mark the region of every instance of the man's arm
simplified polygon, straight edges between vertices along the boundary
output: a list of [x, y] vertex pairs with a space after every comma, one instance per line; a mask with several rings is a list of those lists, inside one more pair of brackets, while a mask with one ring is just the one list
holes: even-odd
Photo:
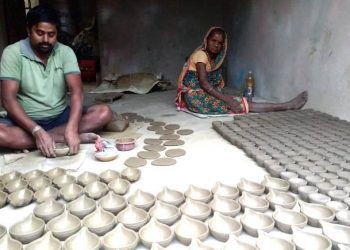
[[2, 80], [1, 85], [1, 94], [2, 104], [4, 108], [7, 112], [9, 117], [10, 117], [24, 130], [33, 135], [36, 144], [38, 148], [45, 156], [50, 157], [55, 156], [54, 151], [53, 153], [54, 142], [49, 134], [37, 124], [27, 115], [17, 99], [17, 94], [19, 87], [19, 83], [15, 80]]
[[80, 144], [79, 131], [79, 124], [81, 120], [83, 104], [83, 88], [81, 79], [80, 74], [66, 74], [65, 78], [67, 86], [70, 92], [70, 107], [71, 107], [69, 119], [66, 127], [65, 134], [65, 139], [67, 143], [70, 148], [70, 153], [75, 154], [78, 152]]

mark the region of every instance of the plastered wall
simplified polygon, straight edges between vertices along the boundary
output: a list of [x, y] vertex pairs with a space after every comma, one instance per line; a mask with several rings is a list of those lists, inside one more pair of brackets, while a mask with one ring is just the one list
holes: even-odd
[[[349, 16], [350, 0], [338, 0], [334, 1], [320, 0], [237, 0], [227, 8], [224, 25], [228, 30], [230, 36], [235, 38], [230, 40], [227, 70], [228, 80], [232, 86], [239, 88], [247, 71], [252, 68], [256, 77], [257, 87], [256, 91], [258, 95], [277, 101], [283, 101], [292, 97], [301, 91], [308, 90], [309, 94], [309, 100], [306, 107], [322, 111], [350, 121], [350, 44], [350, 20]], [[229, 13], [236, 13], [240, 13], [239, 17], [235, 16], [229, 17]]]
[[221, 1], [196, 0], [104, 0], [98, 2], [98, 11], [99, 33], [101, 64], [102, 76], [108, 73], [113, 72], [121, 74], [139, 72], [164, 73], [165, 77], [175, 83], [186, 58], [193, 50], [201, 44], [202, 38], [209, 27], [213, 25], [222, 25], [223, 19], [223, 11]]
[[3, 0], [0, 0], [0, 57], [2, 54], [2, 52], [5, 47], [6, 47], [7, 43], [5, 23], [4, 16], [4, 6]]

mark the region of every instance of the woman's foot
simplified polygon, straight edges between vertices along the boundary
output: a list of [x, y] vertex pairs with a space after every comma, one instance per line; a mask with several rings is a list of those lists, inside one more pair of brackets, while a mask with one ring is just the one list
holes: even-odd
[[94, 133], [83, 133], [79, 135], [80, 137], [81, 143], [95, 143], [96, 139], [100, 137], [100, 136]]
[[306, 91], [304, 91], [298, 95], [293, 99], [288, 102], [289, 109], [292, 110], [298, 110], [302, 108], [304, 106], [308, 99], [308, 92]]

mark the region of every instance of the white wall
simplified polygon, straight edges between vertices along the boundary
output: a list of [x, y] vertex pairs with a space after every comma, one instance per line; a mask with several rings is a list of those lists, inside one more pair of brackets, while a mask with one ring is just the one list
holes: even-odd
[[[244, 76], [249, 69], [253, 70], [256, 78], [257, 86], [256, 91], [258, 95], [276, 101], [283, 101], [287, 100], [303, 90], [309, 90], [309, 100], [306, 107], [322, 111], [350, 121], [350, 35], [349, 0], [251, 0], [238, 0], [226, 13], [225, 26], [229, 33], [229, 37], [233, 37], [230, 43], [230, 48], [228, 56], [228, 81], [231, 86], [239, 87], [243, 80]], [[230, 18], [229, 11], [235, 14]]]

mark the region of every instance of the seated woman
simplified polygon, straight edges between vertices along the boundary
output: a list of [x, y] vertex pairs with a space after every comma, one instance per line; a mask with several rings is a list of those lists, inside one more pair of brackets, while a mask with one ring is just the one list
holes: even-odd
[[204, 114], [227, 114], [232, 113], [236, 114], [252, 112], [264, 112], [290, 110], [295, 110], [299, 109], [306, 103], [308, 96], [306, 91], [301, 93], [293, 99], [284, 103], [262, 103], [248, 102], [246, 98], [232, 95], [223, 94], [221, 89], [225, 86], [222, 74], [222, 66], [226, 55], [227, 47], [227, 36], [224, 30], [219, 27], [212, 27], [207, 33], [201, 46], [194, 51], [185, 65], [179, 77], [176, 100], [176, 105], [179, 110], [186, 108], [193, 112]]

